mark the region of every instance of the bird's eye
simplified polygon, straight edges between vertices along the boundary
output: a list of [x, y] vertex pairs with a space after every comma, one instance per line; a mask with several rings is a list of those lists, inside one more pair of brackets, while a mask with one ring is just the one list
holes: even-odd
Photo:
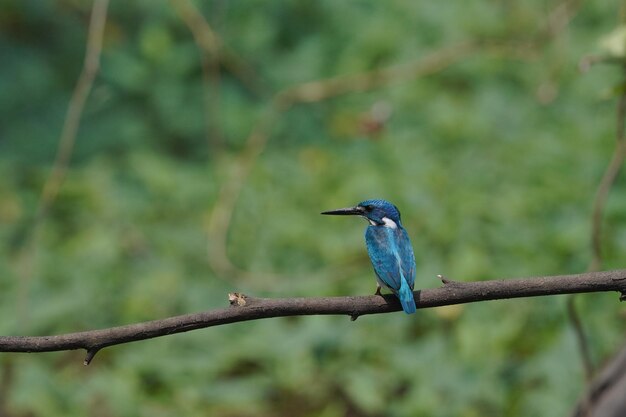
[[373, 210], [373, 206], [371, 205], [367, 205], [364, 207], [367, 212], [371, 212]]

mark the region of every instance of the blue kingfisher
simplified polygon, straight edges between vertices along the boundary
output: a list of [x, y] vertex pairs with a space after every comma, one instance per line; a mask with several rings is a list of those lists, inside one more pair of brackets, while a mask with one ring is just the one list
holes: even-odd
[[401, 223], [401, 216], [397, 207], [388, 201], [379, 199], [365, 200], [352, 207], [322, 212], [321, 214], [330, 215], [358, 215], [364, 217], [369, 223], [365, 233], [365, 240], [368, 253], [377, 277], [377, 285], [376, 294], [380, 295], [381, 286], [388, 288], [398, 297], [405, 313], [410, 314], [415, 313], [416, 309], [413, 292], [416, 269], [415, 259], [411, 243], [407, 233]]

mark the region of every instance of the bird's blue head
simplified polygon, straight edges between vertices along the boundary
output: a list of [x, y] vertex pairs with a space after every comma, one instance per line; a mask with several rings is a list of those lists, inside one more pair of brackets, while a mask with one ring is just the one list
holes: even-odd
[[381, 226], [396, 227], [397, 225], [401, 225], [401, 216], [397, 207], [388, 201], [380, 199], [372, 199], [363, 201], [352, 207], [328, 211], [323, 212], [320, 214], [335, 215], [359, 215], [365, 218], [374, 226]]

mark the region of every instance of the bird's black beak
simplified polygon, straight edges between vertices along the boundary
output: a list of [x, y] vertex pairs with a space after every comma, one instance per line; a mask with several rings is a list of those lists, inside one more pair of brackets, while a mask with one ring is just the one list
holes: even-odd
[[357, 206], [355, 207], [343, 208], [339, 209], [322, 212], [321, 214], [328, 215], [363, 215], [364, 211], [362, 207]]

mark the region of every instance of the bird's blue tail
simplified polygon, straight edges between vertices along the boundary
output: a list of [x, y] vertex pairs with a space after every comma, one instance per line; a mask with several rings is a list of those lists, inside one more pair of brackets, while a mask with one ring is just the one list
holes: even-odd
[[401, 286], [397, 294], [403, 309], [406, 314], [411, 314], [416, 312], [416, 307], [414, 299], [413, 293], [406, 280], [404, 277], [401, 277]]

